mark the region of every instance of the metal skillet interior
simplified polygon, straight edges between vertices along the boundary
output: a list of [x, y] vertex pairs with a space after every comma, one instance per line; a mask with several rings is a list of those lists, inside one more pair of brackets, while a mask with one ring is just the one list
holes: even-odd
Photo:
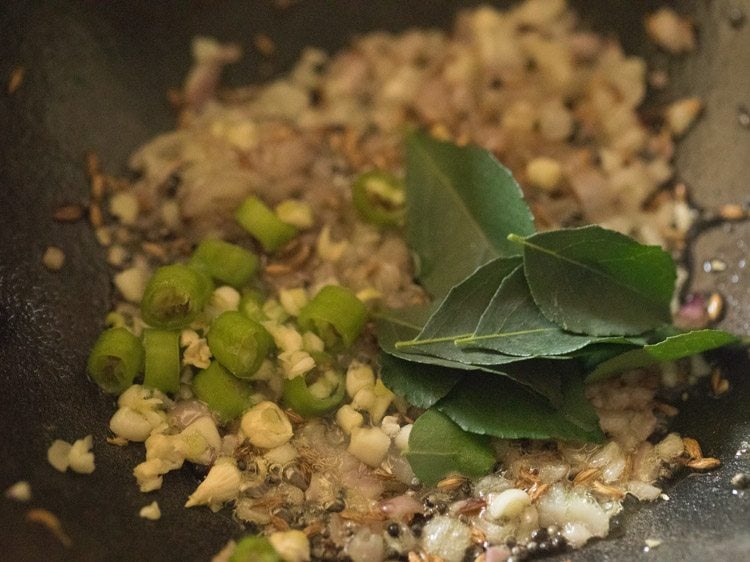
[[[0, 488], [22, 479], [31, 482], [34, 498], [29, 506], [0, 499], [1, 549], [7, 560], [206, 560], [241, 529], [228, 512], [183, 509], [184, 499], [198, 482], [188, 468], [171, 475], [155, 497], [163, 509], [162, 521], [150, 522], [137, 517], [138, 508], [153, 500], [138, 493], [130, 472], [141, 454], [136, 447], [121, 449], [102, 445], [114, 403], [84, 377], [85, 356], [100, 327], [111, 293], [104, 255], [86, 224], [62, 225], [52, 222], [51, 211], [62, 202], [84, 200], [87, 189], [82, 163], [83, 152], [95, 147], [108, 170], [121, 171], [129, 153], [151, 136], [172, 126], [174, 118], [163, 95], [167, 88], [179, 86], [189, 63], [189, 39], [198, 32], [245, 44], [247, 56], [227, 73], [230, 85], [261, 80], [290, 66], [303, 46], [316, 45], [332, 50], [342, 47], [352, 35], [374, 29], [400, 30], [410, 26], [449, 26], [456, 8], [476, 2], [320, 1], [302, 0], [280, 10], [275, 2], [195, 1], [188, 10], [182, 1], [119, 0], [112, 2], [9, 2], [0, 7], [0, 76], [21, 64], [26, 70], [24, 82], [14, 96], [0, 94], [0, 214], [0, 382], [0, 418], [6, 433], [1, 442]], [[750, 26], [733, 23], [732, 10], [743, 10], [750, 17], [749, 1], [682, 2], [678, 8], [689, 11], [700, 25], [700, 48], [696, 54], [675, 60], [644, 44], [642, 16], [661, 2], [614, 0], [607, 2], [571, 2], [590, 26], [618, 35], [628, 51], [647, 55], [652, 64], [667, 67], [674, 77], [670, 90], [652, 104], [692, 92], [707, 99], [707, 112], [678, 150], [678, 168], [700, 207], [746, 200], [750, 130], [737, 123], [737, 106], [750, 104]], [[734, 472], [750, 470], [749, 458], [734, 457], [743, 440], [750, 440], [748, 365], [741, 354], [730, 359], [732, 391], [719, 400], [707, 399], [701, 388], [676, 422], [680, 430], [699, 438], [707, 453], [721, 458], [725, 465], [715, 473], [679, 479], [667, 489], [671, 501], [627, 508], [620, 528], [608, 538], [562, 558], [577, 560], [630, 560], [642, 553], [645, 537], [662, 538], [658, 560], [679, 560], [712, 556], [730, 560], [744, 558], [750, 550], [750, 499], [733, 496], [729, 481]], [[750, 315], [750, 273], [737, 264], [747, 255], [743, 240], [750, 240], [750, 227], [744, 223], [699, 234], [693, 250], [696, 287], [707, 290], [717, 285], [732, 301], [723, 326], [747, 334]], [[72, 439], [93, 433], [98, 467], [90, 477], [58, 474], [45, 463], [46, 448], [54, 438]], [[73, 544], [67, 549], [42, 527], [23, 521], [28, 507], [43, 507], [58, 515]], [[56, 275], [45, 271], [39, 260], [45, 245], [60, 244], [68, 254], [66, 268]], [[253, 54], [249, 40], [261, 30], [274, 38], [279, 48], [270, 66]], [[704, 259], [719, 255], [730, 265], [725, 273], [710, 275], [699, 268]]]

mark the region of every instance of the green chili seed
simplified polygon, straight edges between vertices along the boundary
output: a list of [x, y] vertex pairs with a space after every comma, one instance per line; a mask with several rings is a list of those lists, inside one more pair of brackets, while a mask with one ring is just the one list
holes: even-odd
[[352, 192], [353, 204], [363, 219], [379, 226], [399, 226], [403, 224], [405, 216], [405, 192], [403, 182], [391, 174], [380, 171], [372, 171], [360, 175], [354, 183]]
[[258, 264], [258, 259], [252, 252], [237, 245], [220, 240], [205, 240], [198, 245], [193, 254], [190, 261], [190, 266], [199, 269], [217, 281], [230, 285], [236, 288], [246, 285], [256, 271]]
[[179, 390], [180, 376], [180, 363], [179, 332], [154, 329], [146, 329], [143, 334], [143, 344], [145, 352], [144, 385], [161, 390], [166, 393], [174, 393]]
[[274, 252], [283, 246], [297, 235], [296, 228], [280, 220], [276, 214], [270, 209], [257, 197], [251, 196], [244, 200], [235, 213], [235, 218], [242, 227], [260, 242], [264, 249], [268, 252]]
[[302, 308], [298, 317], [298, 323], [304, 329], [314, 331], [325, 341], [328, 346], [334, 343], [337, 335], [343, 342], [345, 347], [351, 346], [363, 329], [366, 318], [366, 309], [364, 305], [351, 290], [340, 286], [329, 285], [322, 288], [315, 297]]
[[93, 380], [107, 393], [118, 394], [133, 384], [135, 377], [142, 369], [144, 357], [144, 349], [139, 339], [122, 326], [106, 330], [100, 334], [88, 357], [87, 370]]
[[184, 265], [176, 264], [158, 268], [147, 284], [141, 304], [141, 312], [144, 321], [150, 325], [158, 328], [173, 329], [184, 327], [194, 320], [204, 307], [213, 289], [213, 285], [210, 279], [203, 273]]
[[231, 556], [229, 558], [229, 562], [280, 562], [279, 556], [267, 538], [260, 536], [251, 535], [244, 537], [238, 541]]
[[216, 318], [211, 325], [207, 337], [208, 345], [214, 357], [227, 369], [237, 377], [244, 378], [252, 376], [258, 369], [272, 347], [273, 340], [264, 327], [257, 322], [236, 311], [229, 311], [223, 313]]
[[305, 376], [299, 376], [294, 378], [285, 380], [283, 388], [283, 399], [285, 404], [303, 417], [314, 417], [323, 415], [331, 411], [341, 404], [344, 398], [345, 392], [345, 386], [343, 376], [339, 376], [339, 381], [333, 393], [329, 397], [321, 398], [313, 395], [309, 388]]
[[196, 397], [207, 404], [210, 409], [216, 413], [222, 422], [227, 422], [233, 420], [243, 413], [248, 406], [248, 402], [252, 391], [249, 384], [235, 377], [225, 369], [216, 361], [212, 361], [210, 365], [196, 374], [192, 382], [193, 391]]

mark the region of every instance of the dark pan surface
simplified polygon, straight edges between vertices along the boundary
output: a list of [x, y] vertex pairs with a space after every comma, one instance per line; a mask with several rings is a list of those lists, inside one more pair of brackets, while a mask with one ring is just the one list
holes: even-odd
[[[24, 83], [13, 96], [0, 91], [0, 458], [0, 490], [23, 478], [31, 483], [34, 498], [28, 505], [0, 498], [0, 559], [14, 561], [59, 560], [206, 560], [242, 528], [225, 512], [181, 508], [198, 479], [187, 469], [168, 475], [163, 490], [147, 496], [138, 493], [130, 471], [143, 455], [140, 447], [117, 448], [104, 444], [113, 404], [84, 375], [85, 356], [100, 327], [112, 293], [104, 256], [87, 224], [59, 225], [49, 218], [58, 204], [85, 200], [87, 188], [82, 162], [86, 149], [97, 149], [108, 171], [122, 171], [128, 154], [152, 135], [171, 127], [174, 120], [163, 95], [167, 88], [179, 86], [189, 63], [189, 39], [198, 32], [245, 44], [247, 56], [227, 74], [230, 84], [259, 80], [290, 65], [305, 44], [340, 49], [353, 34], [377, 28], [402, 29], [411, 26], [447, 26], [460, 2], [344, 1], [303, 0], [282, 11], [268, 2], [123, 0], [100, 2], [78, 0], [70, 2], [3, 2], [0, 8], [0, 82], [19, 64], [26, 68]], [[609, 2], [575, 2], [587, 23], [620, 36], [629, 51], [649, 55], [652, 64], [669, 68], [676, 78], [670, 91], [652, 102], [656, 104], [692, 92], [707, 99], [707, 113], [680, 146], [677, 162], [699, 205], [707, 207], [750, 199], [750, 130], [737, 122], [738, 105], [750, 106], [750, 24], [731, 25], [731, 10], [742, 10], [750, 19], [750, 1], [680, 2], [680, 9], [690, 11], [700, 26], [700, 50], [688, 58], [672, 59], [644, 45], [641, 18], [659, 3], [616, 0]], [[676, 428], [700, 439], [706, 454], [721, 457], [725, 466], [710, 474], [685, 476], [668, 487], [669, 501], [626, 509], [621, 530], [569, 557], [575, 560], [744, 560], [750, 558], [750, 498], [733, 495], [729, 481], [737, 471], [750, 471], [750, 455], [735, 457], [743, 439], [750, 442], [750, 371], [744, 353], [729, 358], [732, 392], [722, 399], [710, 399], [701, 388], [682, 408]], [[750, 267], [740, 267], [750, 244], [750, 224], [714, 228], [698, 236], [694, 249], [695, 284], [702, 289], [717, 287], [732, 300], [723, 326], [736, 332], [750, 333]], [[71, 440], [90, 433], [94, 435], [97, 469], [90, 477], [58, 473], [46, 463], [46, 449], [54, 438]], [[57, 515], [74, 544], [66, 549], [43, 527], [23, 520], [30, 507], [44, 507]], [[271, 69], [253, 54], [250, 39], [262, 30], [280, 46]], [[68, 258], [61, 273], [48, 273], [39, 261], [48, 244], [62, 246]], [[156, 498], [164, 515], [158, 523], [140, 519], [136, 512]], [[730, 267], [723, 274], [705, 274], [700, 266], [706, 258], [722, 256]], [[642, 554], [645, 537], [665, 541], [655, 552]]]

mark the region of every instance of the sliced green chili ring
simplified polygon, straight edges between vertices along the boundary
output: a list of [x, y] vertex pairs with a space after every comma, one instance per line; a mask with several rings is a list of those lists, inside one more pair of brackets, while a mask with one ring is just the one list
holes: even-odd
[[144, 385], [158, 389], [165, 393], [175, 393], [179, 390], [181, 365], [180, 364], [179, 331], [173, 331], [153, 329], [146, 329], [143, 334], [143, 346], [145, 350]]
[[235, 219], [245, 230], [258, 240], [267, 252], [272, 253], [283, 246], [297, 235], [297, 228], [280, 220], [277, 215], [258, 198], [253, 195], [244, 200], [235, 213]]
[[250, 251], [237, 245], [220, 240], [205, 240], [197, 246], [190, 260], [190, 266], [199, 269], [214, 279], [218, 281], [237, 288], [245, 286], [255, 273], [258, 265], [258, 258]]
[[364, 220], [379, 226], [399, 226], [403, 224], [405, 217], [405, 193], [403, 181], [390, 174], [382, 171], [370, 171], [359, 176], [353, 186], [352, 196], [354, 206]]
[[229, 559], [229, 562], [281, 562], [280, 557], [267, 538], [262, 536], [249, 535], [244, 537], [238, 541]]
[[301, 310], [298, 316], [298, 323], [303, 329], [314, 331], [330, 346], [334, 342], [336, 334], [343, 342], [345, 347], [350, 347], [360, 334], [364, 326], [366, 318], [366, 309], [364, 305], [351, 290], [340, 286], [329, 285], [322, 288], [313, 299], [308, 302]]
[[216, 413], [222, 422], [228, 422], [240, 416], [249, 406], [249, 400], [252, 390], [248, 383], [235, 377], [225, 369], [216, 361], [212, 361], [210, 365], [196, 374], [192, 382], [193, 391], [196, 397], [207, 404], [210, 409]]
[[157, 269], [147, 284], [141, 304], [141, 312], [143, 320], [151, 326], [164, 329], [175, 329], [184, 327], [194, 320], [202, 310], [208, 300], [213, 289], [213, 285], [209, 277], [202, 272], [181, 264], [174, 264]]
[[221, 314], [211, 324], [207, 337], [208, 345], [214, 357], [228, 370], [234, 375], [241, 378], [251, 377], [258, 369], [274, 344], [272, 338], [262, 325], [237, 311], [229, 311]]
[[343, 376], [339, 375], [339, 382], [334, 392], [330, 396], [323, 398], [315, 396], [310, 390], [306, 380], [305, 376], [298, 376], [294, 378], [285, 380], [283, 388], [283, 400], [285, 404], [303, 417], [315, 417], [323, 415], [333, 410], [343, 402], [345, 394], [345, 385]]
[[122, 326], [106, 330], [100, 334], [89, 355], [87, 365], [87, 370], [91, 377], [106, 393], [119, 394], [133, 384], [134, 379], [141, 371], [144, 359], [144, 349], [139, 339]]

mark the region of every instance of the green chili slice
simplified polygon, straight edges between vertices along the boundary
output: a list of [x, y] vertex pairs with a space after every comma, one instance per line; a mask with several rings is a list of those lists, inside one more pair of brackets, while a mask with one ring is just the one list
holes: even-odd
[[283, 388], [283, 400], [285, 404], [303, 417], [315, 417], [323, 415], [331, 411], [341, 404], [344, 399], [345, 391], [345, 385], [343, 376], [339, 375], [338, 383], [333, 393], [326, 397], [319, 397], [313, 394], [309, 387], [305, 376], [298, 376], [294, 378], [285, 380]]
[[190, 266], [199, 269], [217, 281], [238, 288], [247, 284], [254, 274], [258, 265], [258, 259], [252, 252], [237, 245], [220, 240], [209, 239], [200, 243], [195, 250], [190, 260]]
[[283, 246], [297, 235], [297, 228], [280, 220], [276, 214], [257, 197], [251, 196], [244, 200], [235, 213], [235, 218], [240, 225], [255, 238], [259, 241], [265, 250], [270, 253], [274, 252]]
[[176, 264], [158, 268], [147, 284], [141, 304], [141, 312], [144, 321], [154, 327], [165, 329], [174, 329], [186, 326], [196, 318], [206, 303], [213, 289], [213, 285], [210, 279], [203, 273], [184, 265]]
[[216, 361], [212, 361], [210, 365], [196, 374], [192, 382], [193, 391], [196, 397], [207, 404], [210, 409], [216, 413], [222, 422], [227, 422], [233, 420], [243, 413], [248, 406], [249, 398], [251, 394], [251, 388], [248, 383], [235, 377], [225, 369]]
[[139, 339], [122, 326], [106, 330], [100, 334], [89, 355], [87, 365], [87, 370], [91, 377], [106, 393], [119, 394], [132, 384], [136, 376], [141, 370], [144, 358], [144, 349]]
[[298, 317], [298, 323], [303, 329], [314, 331], [329, 345], [335, 344], [336, 334], [343, 342], [345, 347], [351, 346], [363, 329], [366, 318], [366, 309], [364, 305], [351, 290], [340, 286], [332, 285], [327, 285], [320, 290], [315, 297], [302, 308]]
[[158, 389], [165, 393], [174, 393], [179, 390], [180, 378], [180, 363], [179, 332], [155, 329], [146, 329], [143, 334], [143, 346], [145, 350], [144, 385]]
[[228, 370], [237, 377], [248, 378], [256, 372], [272, 347], [273, 342], [272, 338], [262, 325], [237, 311], [230, 311], [220, 314], [211, 324], [207, 337], [208, 345], [214, 357]]
[[267, 538], [262, 536], [249, 535], [244, 537], [238, 541], [229, 559], [229, 562], [280, 562], [280, 557]]
[[352, 196], [354, 206], [364, 220], [379, 226], [399, 226], [403, 224], [405, 216], [405, 192], [403, 182], [391, 174], [381, 171], [370, 171], [359, 176], [353, 186]]

